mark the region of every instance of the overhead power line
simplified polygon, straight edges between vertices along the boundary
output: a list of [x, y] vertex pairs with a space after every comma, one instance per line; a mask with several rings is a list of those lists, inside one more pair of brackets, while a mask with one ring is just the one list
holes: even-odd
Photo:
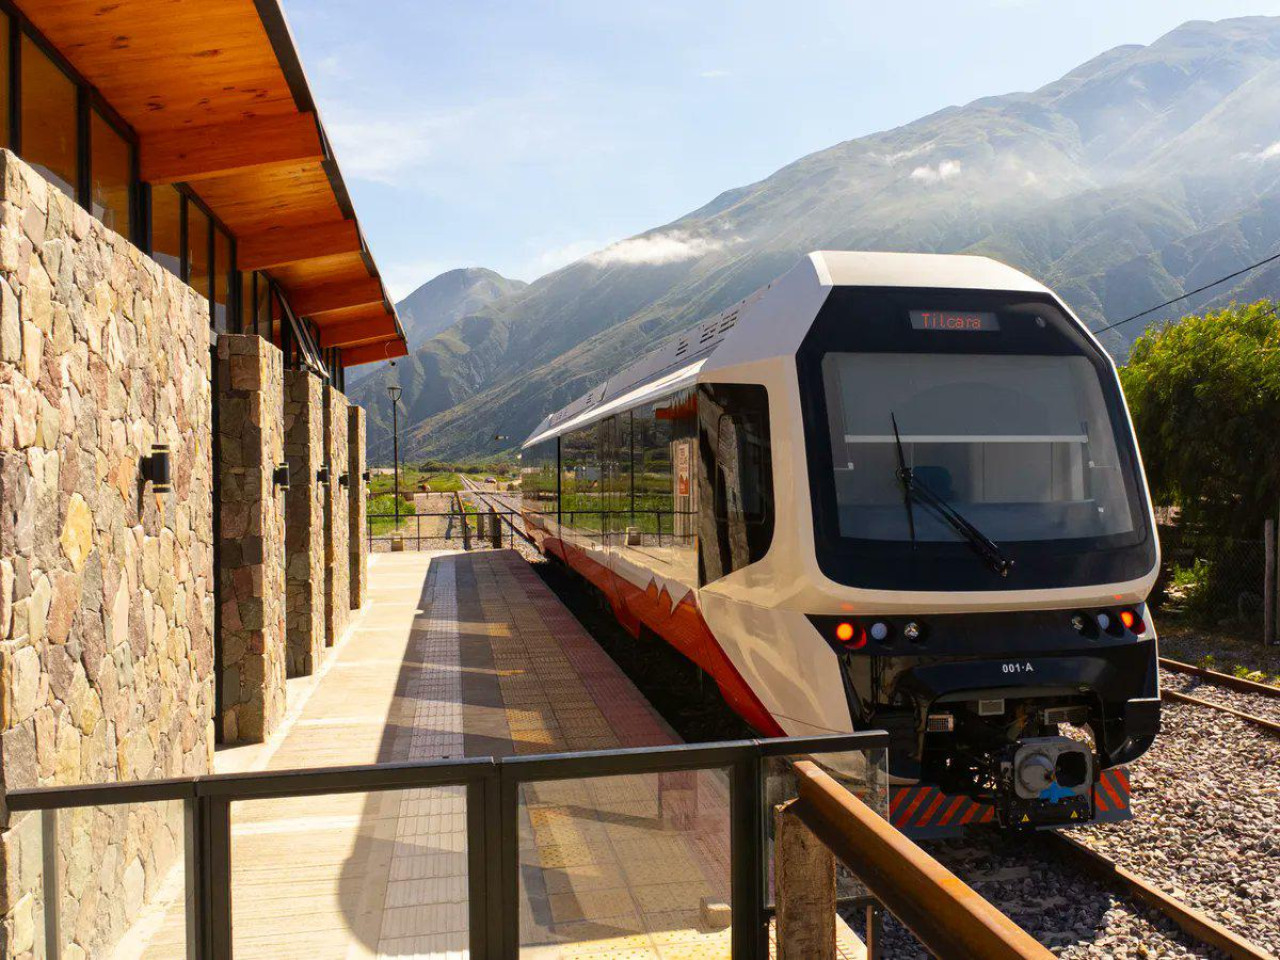
[[1174, 298], [1093, 331], [1094, 334], [1099, 334], [1132, 321], [1149, 315], [1227, 281], [1233, 279], [1258, 268], [1280, 259], [1280, 252], [1236, 271], [1214, 280]]

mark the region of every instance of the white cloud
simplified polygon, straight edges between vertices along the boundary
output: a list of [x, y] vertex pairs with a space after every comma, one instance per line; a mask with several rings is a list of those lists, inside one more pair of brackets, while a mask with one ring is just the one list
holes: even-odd
[[1236, 159], [1246, 160], [1254, 162], [1265, 162], [1274, 159], [1280, 158], [1280, 141], [1277, 141], [1257, 152], [1248, 152], [1237, 154]]
[[914, 168], [909, 175], [911, 180], [930, 185], [952, 179], [961, 173], [962, 167], [960, 161], [946, 160], [939, 163], [936, 167], [927, 165]]
[[697, 259], [723, 249], [742, 240], [738, 237], [720, 238], [693, 235], [684, 230], [677, 229], [661, 233], [648, 234], [619, 241], [586, 257], [587, 262], [599, 267], [616, 264], [639, 265], [661, 265]]
[[731, 71], [723, 69], [710, 69], [699, 72], [699, 77], [706, 79], [720, 79], [725, 78], [731, 75]]

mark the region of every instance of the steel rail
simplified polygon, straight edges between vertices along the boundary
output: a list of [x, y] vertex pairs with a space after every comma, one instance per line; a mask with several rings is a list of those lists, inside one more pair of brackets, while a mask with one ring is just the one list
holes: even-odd
[[901, 921], [938, 960], [979, 957], [989, 960], [1050, 960], [1053, 954], [984, 898], [810, 761], [797, 761], [794, 766], [800, 799], [794, 810], [819, 839], [861, 879], [873, 896]]
[[1280, 699], [1280, 687], [1254, 681], [1175, 660], [1162, 657], [1158, 659], [1160, 667], [1179, 673], [1195, 676], [1241, 692], [1254, 693]]
[[1280, 735], [1280, 722], [1278, 722], [1246, 713], [1225, 705], [1192, 696], [1178, 691], [1162, 690], [1161, 695], [1163, 700], [1208, 708], [1231, 715], [1241, 720], [1261, 728], [1275, 735]]
[[1235, 960], [1278, 960], [1273, 954], [1246, 940], [1200, 911], [1160, 890], [1144, 878], [1063, 833], [1057, 832], [1049, 834], [1058, 850], [1097, 878], [1155, 909], [1172, 921], [1186, 934], [1205, 945], [1215, 948]]

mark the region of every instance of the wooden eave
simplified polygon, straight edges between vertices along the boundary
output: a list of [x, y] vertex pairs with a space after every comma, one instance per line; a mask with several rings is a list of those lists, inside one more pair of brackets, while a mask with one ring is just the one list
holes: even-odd
[[235, 238], [246, 269], [264, 269], [284, 288], [297, 313], [333, 330], [324, 312], [359, 307], [369, 329], [348, 318], [325, 344], [344, 348], [344, 366], [382, 358], [363, 359], [390, 327], [404, 354], [404, 332], [360, 230], [278, 0], [131, 0], [119, 4], [94, 0], [16, 0], [23, 14], [137, 134], [141, 177], [154, 184], [185, 182]]

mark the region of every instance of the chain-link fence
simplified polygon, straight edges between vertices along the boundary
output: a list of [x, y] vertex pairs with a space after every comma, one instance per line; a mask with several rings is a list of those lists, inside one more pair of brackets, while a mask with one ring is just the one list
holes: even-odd
[[1206, 626], [1227, 626], [1261, 638], [1264, 626], [1264, 599], [1267, 588], [1266, 549], [1263, 537], [1255, 539], [1223, 537], [1189, 525], [1160, 525], [1163, 561], [1161, 574], [1151, 603], [1164, 613]]

